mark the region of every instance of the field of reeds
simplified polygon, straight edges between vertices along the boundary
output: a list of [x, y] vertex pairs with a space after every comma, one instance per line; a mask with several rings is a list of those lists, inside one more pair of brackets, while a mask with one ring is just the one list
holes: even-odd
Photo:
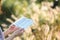
[[[22, 1], [22, 0], [19, 1], [15, 0], [17, 1], [13, 0], [4, 0], [6, 1], [2, 1], [2, 9], [3, 13], [6, 13], [8, 15], [3, 17], [3, 19], [4, 17], [7, 21], [12, 22], [8, 24], [9, 23], [4, 24], [5, 21], [1, 22], [0, 24], [1, 24], [5, 25], [4, 29], [7, 25], [7, 28], [5, 29], [7, 29], [9, 25], [19, 18], [22, 16], [25, 16], [34, 20], [34, 25], [30, 26], [32, 27], [27, 28], [25, 32], [24, 32], [22, 36], [17, 36], [19, 37], [14, 38], [14, 40], [60, 40], [60, 7], [57, 6], [55, 9], [52, 9], [51, 7], [53, 4], [53, 2], [44, 1], [40, 3], [36, 3], [35, 1], [37, 0], [33, 0], [27, 1], [26, 0]], [[14, 20], [13, 20], [9, 17], [13, 17], [13, 19], [16, 19]], [[9, 15], [10, 15], [11, 16], [9, 16]]]

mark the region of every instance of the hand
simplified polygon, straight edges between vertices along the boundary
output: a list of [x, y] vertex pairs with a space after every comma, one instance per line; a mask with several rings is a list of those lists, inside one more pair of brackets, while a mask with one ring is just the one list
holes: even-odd
[[17, 36], [22, 34], [25, 30], [21, 28], [19, 29], [14, 32], [13, 31], [13, 35]]
[[14, 25], [11, 25], [8, 30], [9, 30], [10, 34], [11, 33], [19, 29], [19, 28]]
[[11, 25], [8, 29], [8, 30], [4, 32], [5, 37], [6, 36], [11, 33], [19, 29], [19, 28], [14, 25]]
[[25, 29], [20, 29], [16, 30], [13, 34], [12, 32], [12, 35], [7, 38], [6, 40], [12, 40], [17, 36], [23, 34], [24, 30]]

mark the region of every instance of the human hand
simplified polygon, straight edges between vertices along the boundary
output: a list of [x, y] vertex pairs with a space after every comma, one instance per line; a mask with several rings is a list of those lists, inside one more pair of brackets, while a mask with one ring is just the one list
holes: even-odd
[[8, 29], [10, 33], [11, 33], [19, 29], [19, 28], [14, 25], [11, 25]]
[[11, 33], [19, 29], [19, 28], [14, 25], [13, 25], [9, 26], [9, 27], [4, 33], [5, 37], [6, 36]]
[[21, 35], [23, 34], [24, 30], [25, 29], [20, 29], [16, 30], [16, 31], [12, 33], [12, 35], [5, 39], [8, 40], [13, 40], [16, 36]]
[[14, 32], [13, 31], [13, 35], [17, 36], [22, 34], [25, 30], [22, 28], [19, 29]]

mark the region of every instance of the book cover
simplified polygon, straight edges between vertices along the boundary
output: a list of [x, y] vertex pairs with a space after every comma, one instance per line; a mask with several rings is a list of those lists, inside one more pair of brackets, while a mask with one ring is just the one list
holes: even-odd
[[24, 28], [25, 29], [33, 24], [33, 20], [25, 17], [21, 17], [21, 18], [14, 22], [13, 24], [17, 27]]

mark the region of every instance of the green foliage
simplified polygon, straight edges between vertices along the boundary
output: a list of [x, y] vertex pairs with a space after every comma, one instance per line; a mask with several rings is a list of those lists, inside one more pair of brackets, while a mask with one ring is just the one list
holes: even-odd
[[56, 19], [55, 17], [55, 23], [56, 25], [60, 25], [60, 13], [57, 14], [58, 18]]
[[36, 3], [40, 3], [45, 0], [37, 0]]
[[[2, 10], [4, 15], [5, 13], [8, 18], [9, 16], [10, 15], [13, 13], [14, 15], [13, 6], [13, 5], [15, 1], [13, 0], [14, 1], [10, 0], [7, 0], [3, 2], [2, 5]], [[12, 1], [12, 2], [11, 3], [11, 1]]]
[[31, 18], [31, 15], [27, 13], [27, 14], [24, 15], [28, 18]]
[[58, 6], [60, 6], [60, 0], [59, 1]]
[[48, 0], [49, 2], [53, 2], [55, 0]]
[[3, 3], [4, 6], [7, 7], [11, 7], [14, 3], [16, 0], [5, 0]]
[[42, 25], [47, 23], [47, 20], [46, 19], [41, 16], [43, 15], [40, 15], [39, 18], [39, 25]]

